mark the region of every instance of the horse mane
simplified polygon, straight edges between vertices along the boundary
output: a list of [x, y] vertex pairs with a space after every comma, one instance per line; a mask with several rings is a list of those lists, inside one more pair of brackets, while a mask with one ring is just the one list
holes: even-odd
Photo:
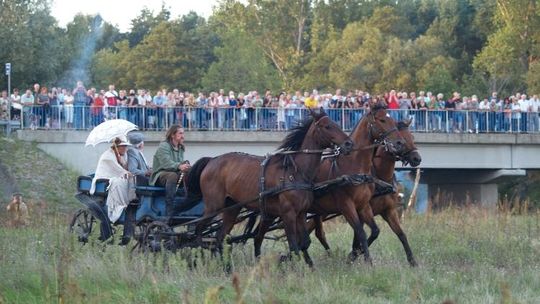
[[370, 111], [377, 112], [379, 110], [383, 109], [387, 109], [387, 105], [382, 101], [376, 103], [372, 105], [371, 105], [370, 109], [372, 110]]
[[382, 110], [386, 110], [387, 108], [387, 106], [385, 102], [383, 101], [378, 101], [370, 106], [370, 109], [364, 112], [364, 114], [360, 120], [358, 120], [354, 127], [352, 129], [350, 133], [351, 134], [353, 134], [360, 124], [361, 122], [367, 115], [368, 114], [372, 112], [375, 114], [377, 111]]
[[282, 142], [278, 149], [290, 150], [292, 151], [299, 150], [312, 123], [314, 119], [310, 116], [305, 119], [297, 125], [293, 127], [289, 133]]
[[186, 180], [186, 190], [188, 193], [190, 195], [198, 197], [198, 196], [202, 196], [200, 181], [199, 179], [202, 171], [206, 166], [213, 158], [211, 157], [203, 157], [196, 162], [191, 168], [187, 175]]
[[402, 130], [408, 128], [409, 126], [409, 124], [407, 122], [403, 121], [398, 121], [397, 124], [397, 128], [398, 130]]

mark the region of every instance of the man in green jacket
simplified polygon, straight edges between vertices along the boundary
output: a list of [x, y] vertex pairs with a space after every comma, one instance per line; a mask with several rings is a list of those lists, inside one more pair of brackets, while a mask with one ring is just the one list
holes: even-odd
[[153, 158], [153, 173], [150, 181], [150, 185], [153, 185], [165, 187], [166, 193], [166, 209], [167, 215], [172, 215], [172, 211], [174, 210], [174, 201], [176, 193], [178, 181], [182, 172], [187, 172], [190, 168], [190, 164], [184, 161], [184, 153], [185, 149], [183, 144], [184, 140], [184, 130], [182, 126], [178, 125], [172, 125], [168, 130], [166, 134], [166, 140], [160, 144]]

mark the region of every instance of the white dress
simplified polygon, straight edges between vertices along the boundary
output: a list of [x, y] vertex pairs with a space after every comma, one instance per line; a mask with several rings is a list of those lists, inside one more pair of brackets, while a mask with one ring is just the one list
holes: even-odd
[[[129, 202], [136, 198], [135, 190], [133, 181], [129, 178], [126, 177], [129, 172], [118, 164], [116, 157], [112, 149], [108, 148], [100, 157], [90, 191], [90, 195], [95, 192], [95, 184], [97, 179], [109, 179], [108, 194], [106, 203], [108, 208], [108, 216], [112, 223], [116, 222], [121, 215], [124, 209], [128, 206]], [[125, 162], [126, 155], [122, 158]]]

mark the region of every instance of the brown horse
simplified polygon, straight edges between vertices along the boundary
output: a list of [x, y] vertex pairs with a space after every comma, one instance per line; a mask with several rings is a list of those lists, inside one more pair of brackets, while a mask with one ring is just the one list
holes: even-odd
[[[387, 149], [396, 155], [403, 155], [405, 150], [404, 140], [398, 132], [396, 122], [388, 116], [384, 105], [376, 104], [359, 122], [351, 134], [351, 136], [357, 147], [350, 155], [337, 157], [334, 162], [324, 161], [321, 165], [315, 182], [321, 182], [333, 179], [339, 176], [361, 174], [368, 177], [368, 181], [355, 185], [347, 184], [337, 187], [323, 196], [315, 200], [308, 212], [324, 215], [334, 213], [343, 214], [348, 222], [353, 228], [360, 241], [361, 247], [365, 248], [364, 253], [366, 262], [371, 263], [371, 258], [369, 254], [366, 235], [363, 229], [364, 221], [371, 227], [372, 233], [378, 233], [378, 228], [375, 223], [369, 202], [374, 190], [374, 184], [369, 179], [371, 170], [373, 153], [377, 143], [384, 144]], [[260, 254], [260, 248], [265, 234], [274, 219], [267, 217], [260, 221], [257, 235], [254, 241], [256, 257]], [[356, 248], [354, 252], [359, 252], [360, 248]]]
[[[392, 186], [394, 181], [395, 164], [397, 160], [401, 160], [405, 166], [408, 162], [413, 168], [421, 164], [421, 157], [414, 142], [414, 138], [409, 129], [410, 120], [398, 122], [398, 131], [405, 140], [405, 153], [400, 157], [396, 157], [396, 155], [390, 152], [383, 146], [379, 147], [376, 152], [373, 159], [373, 164], [372, 175]], [[417, 265], [405, 233], [400, 226], [399, 214], [398, 210], [400, 206], [398, 192], [394, 191], [395, 192], [373, 197], [369, 202], [374, 215], [381, 215], [389, 225], [393, 232], [397, 235], [403, 246], [409, 263], [413, 267]], [[322, 227], [322, 218], [316, 215], [308, 225], [309, 232], [315, 229], [316, 236], [326, 250], [330, 249]], [[378, 236], [378, 234], [372, 234], [368, 240], [368, 247]], [[355, 247], [354, 242], [358, 242], [358, 240], [353, 240], [353, 250]]]
[[309, 236], [305, 228], [307, 211], [313, 200], [312, 183], [317, 171], [323, 149], [337, 144], [347, 153], [352, 149], [353, 143], [345, 133], [322, 110], [320, 114], [311, 111], [312, 117], [293, 129], [279, 147], [282, 151], [267, 158], [240, 153], [228, 153], [211, 159], [207, 158], [198, 161], [193, 167], [189, 175], [188, 191], [193, 195], [201, 194], [205, 205], [204, 217], [197, 225], [196, 231], [200, 241], [202, 230], [213, 217], [219, 213], [222, 215], [223, 225], [217, 237], [218, 248], [221, 249], [224, 236], [230, 232], [242, 207], [254, 210], [258, 210], [261, 214], [281, 218], [284, 224], [290, 251], [297, 254], [302, 250], [306, 261], [310, 266], [312, 262], [307, 252]]

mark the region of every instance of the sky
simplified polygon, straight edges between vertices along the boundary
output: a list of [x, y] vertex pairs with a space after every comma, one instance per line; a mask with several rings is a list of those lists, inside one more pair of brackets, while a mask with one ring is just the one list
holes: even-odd
[[187, 14], [190, 11], [194, 11], [198, 14], [206, 18], [211, 15], [213, 6], [217, 5], [217, 0], [153, 0], [58, 0], [53, 0], [51, 10], [53, 15], [58, 21], [60, 26], [65, 27], [73, 18], [78, 12], [91, 15], [99, 13], [104, 20], [114, 25], [118, 26], [122, 33], [129, 30], [131, 20], [138, 16], [141, 11], [145, 6], [156, 13], [160, 11], [162, 3], [171, 11], [171, 18], [175, 18], [181, 15]]

